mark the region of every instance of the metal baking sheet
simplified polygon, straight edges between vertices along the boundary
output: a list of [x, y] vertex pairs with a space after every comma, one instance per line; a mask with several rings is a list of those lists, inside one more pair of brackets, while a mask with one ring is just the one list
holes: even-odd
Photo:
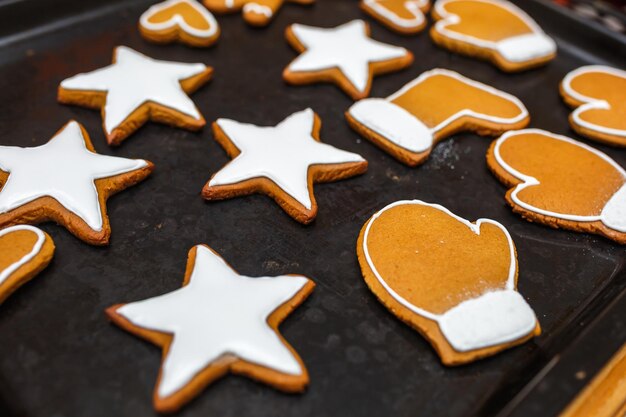
[[[313, 8], [287, 4], [268, 29], [251, 29], [238, 14], [219, 18], [223, 35], [214, 49], [192, 49], [181, 45], [157, 46], [141, 40], [135, 24], [149, 3], [142, 1], [16, 1], [0, 2], [0, 144], [33, 146], [45, 143], [69, 118], [84, 123], [99, 153], [149, 159], [157, 165], [150, 179], [111, 198], [108, 205], [113, 233], [109, 248], [89, 247], [53, 223], [41, 226], [54, 238], [58, 250], [51, 266], [0, 306], [0, 414], [15, 416], [65, 416], [70, 417], [153, 416], [151, 395], [160, 364], [161, 350], [111, 325], [102, 312], [107, 306], [162, 294], [181, 286], [187, 252], [194, 244], [208, 243], [241, 273], [253, 276], [298, 273], [311, 277], [318, 285], [312, 296], [285, 321], [280, 330], [302, 357], [311, 375], [310, 387], [303, 395], [287, 395], [242, 377], [229, 376], [212, 385], [181, 411], [180, 416], [422, 416], [551, 416], [560, 411], [626, 339], [625, 249], [597, 236], [553, 230], [523, 221], [504, 204], [505, 188], [489, 174], [484, 159], [491, 139], [463, 133], [441, 143], [422, 167], [410, 168], [400, 164], [349, 129], [342, 114], [353, 102], [333, 85], [286, 86], [281, 79], [282, 70], [296, 55], [284, 40], [284, 28], [292, 22], [331, 27], [356, 18], [369, 19], [358, 9], [356, 0], [319, 0]], [[391, 315], [366, 288], [355, 256], [355, 243], [360, 228], [372, 213], [392, 201], [414, 198], [439, 203], [467, 219], [487, 217], [500, 221], [510, 230], [519, 254], [519, 288], [539, 317], [544, 333], [529, 343], [467, 366], [446, 369], [425, 339]], [[56, 104], [58, 82], [70, 75], [108, 65], [116, 45], [127, 45], [154, 58], [209, 64], [215, 68], [214, 80], [192, 96], [208, 122], [222, 116], [262, 125], [273, 125], [291, 113], [311, 106], [322, 118], [322, 141], [360, 154], [370, 161], [369, 172], [357, 178], [315, 187], [320, 211], [314, 223], [305, 227], [292, 220], [267, 196], [252, 196], [208, 204], [198, 194], [209, 177], [230, 160], [206, 128], [197, 134], [149, 122], [117, 149], [105, 145], [99, 112]], [[424, 71], [436, 67], [448, 68], [518, 96], [530, 110], [533, 126], [578, 138], [567, 125], [569, 110], [559, 98], [557, 85], [566, 72], [589, 62], [624, 66], [626, 53], [619, 40], [593, 30], [540, 3], [528, 0], [522, 4], [560, 44], [559, 57], [548, 66], [519, 74], [504, 74], [487, 63], [450, 53], [435, 47], [425, 32], [416, 37], [400, 37], [372, 21], [373, 38], [406, 47], [415, 54], [415, 62], [408, 70], [375, 78], [372, 96], [387, 96]], [[625, 151], [593, 144], [626, 167]]]

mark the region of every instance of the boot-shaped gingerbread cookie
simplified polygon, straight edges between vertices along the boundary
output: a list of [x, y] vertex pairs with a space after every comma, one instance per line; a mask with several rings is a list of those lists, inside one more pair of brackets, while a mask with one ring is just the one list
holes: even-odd
[[399, 318], [427, 338], [446, 365], [458, 365], [491, 355], [524, 342], [539, 334], [541, 330], [533, 310], [516, 289], [518, 271], [515, 246], [507, 230], [500, 223], [487, 219], [480, 219], [472, 223], [453, 214], [443, 207], [414, 200], [393, 203], [372, 216], [362, 229], [357, 244], [357, 254], [364, 278], [368, 286], [385, 306]]
[[391, 96], [385, 99], [374, 98], [361, 100], [353, 105], [346, 113], [346, 117], [351, 127], [400, 161], [413, 167], [424, 162], [437, 142], [457, 132], [470, 131], [483, 135], [498, 135], [507, 130], [524, 128], [530, 120], [527, 110], [518, 98], [486, 85], [469, 79], [455, 72], [442, 69], [434, 69], [424, 73]]
[[266, 26], [273, 18], [282, 5], [286, 2], [308, 5], [314, 3], [315, 0], [203, 0], [204, 5], [213, 12], [218, 13], [231, 13], [241, 10], [244, 20], [249, 24], [255, 26]]
[[430, 0], [361, 0], [361, 9], [379, 21], [390, 29], [396, 31], [397, 33], [409, 35], [418, 33], [422, 31], [426, 25], [426, 19], [424, 14], [430, 9]]
[[431, 29], [430, 34], [435, 43], [452, 51], [489, 60], [504, 71], [519, 71], [545, 64], [556, 56], [556, 43], [544, 33], [532, 18], [510, 2], [503, 0], [438, 0], [433, 11], [433, 18], [438, 21]]
[[569, 138], [536, 129], [528, 129], [520, 131], [508, 132], [492, 144], [487, 156], [488, 166], [497, 178], [511, 189], [506, 193], [506, 200], [513, 210], [529, 221], [571, 230], [602, 235], [621, 244], [626, 244], [626, 172], [611, 158], [598, 150]]
[[561, 84], [560, 91], [565, 103], [577, 109], [569, 116], [570, 124], [576, 132], [591, 139], [613, 145], [626, 147], [626, 71], [599, 65], [592, 65], [579, 68], [567, 74]]

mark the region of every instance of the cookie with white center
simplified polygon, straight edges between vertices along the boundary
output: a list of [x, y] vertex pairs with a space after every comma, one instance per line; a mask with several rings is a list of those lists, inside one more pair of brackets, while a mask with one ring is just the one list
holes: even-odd
[[108, 197], [145, 179], [153, 171], [153, 164], [149, 161], [101, 155], [96, 153], [84, 128], [78, 122], [70, 121], [47, 143], [41, 146], [26, 148], [11, 146], [0, 146], [0, 227], [22, 224], [34, 224], [47, 221], [53, 221], [63, 226], [81, 240], [94, 245], [106, 245], [109, 241], [111, 230], [106, 210], [106, 202]]
[[215, 138], [233, 160], [210, 178], [202, 191], [203, 197], [209, 200], [217, 200], [255, 193], [264, 193], [271, 197], [294, 219], [304, 224], [309, 224], [316, 217], [318, 209], [313, 192], [313, 184], [319, 182], [330, 182], [350, 177], [365, 172], [367, 168], [367, 161], [357, 154], [341, 150], [320, 141], [319, 135], [321, 122], [319, 118], [310, 108], [291, 115], [274, 127], [257, 126], [226, 119], [219, 119], [212, 124]]
[[189, 253], [185, 275], [182, 288], [163, 295], [136, 302], [112, 306], [105, 311], [111, 320], [124, 329], [163, 348], [163, 359], [153, 398], [155, 409], [160, 412], [174, 412], [198, 395], [205, 387], [228, 373], [244, 375], [286, 392], [302, 392], [309, 381], [308, 372], [299, 356], [278, 331], [279, 324], [310, 295], [315, 285], [310, 279], [300, 275], [289, 275], [256, 278], [239, 275], [215, 251], [204, 245], [196, 245]]
[[187, 94], [195, 91], [210, 79], [213, 69], [201, 63], [192, 64], [157, 60], [150, 58], [124, 46], [115, 48], [112, 65], [90, 72], [76, 75], [62, 81], [58, 90], [58, 101], [65, 104], [71, 104], [90, 108], [101, 109], [104, 131], [109, 145], [118, 145], [149, 120], [189, 130], [197, 130], [203, 127], [206, 123], [200, 112]]
[[374, 76], [397, 71], [409, 66], [413, 61], [413, 54], [404, 48], [376, 41], [369, 37], [370, 30], [368, 24], [361, 20], [355, 20], [333, 28], [322, 28], [296, 24], [290, 25], [286, 30], [286, 38], [289, 43], [300, 55], [287, 66], [283, 73], [284, 80], [290, 84], [299, 85], [326, 82], [334, 83], [354, 100], [369, 96]]

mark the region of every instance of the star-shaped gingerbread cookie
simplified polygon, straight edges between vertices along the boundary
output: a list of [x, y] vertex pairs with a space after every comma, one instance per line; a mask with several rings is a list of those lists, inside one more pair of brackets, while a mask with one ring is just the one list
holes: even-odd
[[189, 253], [183, 287], [172, 292], [142, 301], [112, 306], [106, 312], [110, 319], [122, 328], [163, 348], [163, 361], [153, 397], [155, 409], [160, 412], [175, 412], [207, 386], [228, 372], [244, 375], [287, 392], [303, 391], [309, 380], [307, 370], [297, 353], [283, 338], [277, 330], [281, 322], [308, 297], [315, 285], [311, 279], [298, 275], [255, 278], [239, 275], [215, 252], [206, 245], [196, 245]]
[[130, 135], [149, 120], [191, 130], [198, 130], [206, 124], [203, 117], [187, 94], [195, 91], [210, 79], [213, 69], [201, 63], [193, 64], [155, 60], [126, 47], [120, 46], [115, 49], [112, 65], [87, 73], [79, 74], [62, 81], [58, 90], [58, 102], [101, 109], [105, 134], [109, 145], [118, 145]]
[[369, 37], [369, 25], [361, 20], [355, 20], [334, 28], [323, 28], [294, 24], [286, 29], [286, 38], [292, 47], [302, 53], [283, 71], [283, 78], [289, 83], [298, 85], [329, 81], [334, 83], [355, 100], [368, 97], [374, 75], [396, 71], [411, 65], [414, 56], [404, 48], [386, 44], [374, 40]]
[[110, 196], [145, 179], [153, 171], [153, 164], [149, 161], [96, 154], [87, 133], [81, 125], [74, 121], [70, 121], [47, 143], [38, 147], [26, 148], [0, 145], [0, 227], [26, 223], [36, 223], [52, 220], [62, 225], [77, 237], [86, 242], [95, 245], [104, 245], [108, 243], [111, 231], [106, 211], [106, 200]]
[[292, 217], [303, 224], [307, 224], [314, 220], [318, 210], [313, 191], [313, 182], [328, 182], [346, 178], [365, 172], [367, 168], [367, 161], [357, 154], [341, 150], [320, 142], [319, 135], [321, 124], [319, 117], [310, 108], [293, 114], [274, 127], [262, 127], [226, 119], [218, 119], [213, 125], [215, 138], [234, 160], [214, 175], [205, 186], [202, 192], [203, 197], [209, 200], [224, 199], [259, 192], [269, 195]]

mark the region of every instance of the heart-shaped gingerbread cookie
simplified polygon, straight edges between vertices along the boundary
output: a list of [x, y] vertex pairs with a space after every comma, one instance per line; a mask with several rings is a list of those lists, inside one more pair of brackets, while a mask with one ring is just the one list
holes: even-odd
[[357, 245], [357, 254], [366, 283], [384, 305], [402, 320], [417, 330], [429, 340], [445, 365], [457, 365], [490, 355], [528, 340], [541, 331], [532, 309], [516, 290], [517, 266], [515, 247], [509, 234], [503, 226], [493, 220], [483, 219], [471, 223], [453, 214], [444, 207], [417, 201], [398, 201], [377, 212], [363, 227]]
[[426, 24], [426, 19], [424, 13], [426, 13], [430, 7], [430, 0], [361, 0], [360, 8], [389, 28], [399, 33], [408, 35], [418, 33], [423, 30]]
[[36, 227], [25, 225], [19, 225], [0, 230], [0, 303], [19, 287], [31, 279], [47, 266], [52, 259], [55, 248], [51, 238], [47, 234]]
[[150, 7], [141, 17], [139, 24], [140, 33], [148, 40], [158, 43], [167, 43], [178, 41], [192, 46], [201, 47], [211, 46], [218, 39], [220, 32], [219, 26], [213, 15], [199, 3], [194, 0], [168, 0]]
[[506, 195], [507, 202], [526, 219], [550, 226], [603, 235], [621, 244], [626, 244], [626, 171], [606, 154], [575, 140], [538, 129], [527, 129], [507, 133], [492, 144], [487, 156], [488, 166], [498, 179], [511, 188]]

